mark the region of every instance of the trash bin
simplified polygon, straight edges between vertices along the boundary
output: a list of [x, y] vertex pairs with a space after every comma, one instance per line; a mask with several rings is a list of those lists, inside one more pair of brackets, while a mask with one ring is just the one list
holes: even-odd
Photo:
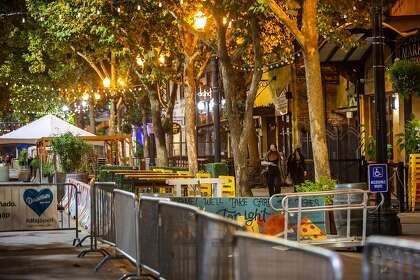
[[0, 165], [0, 182], [5, 182], [9, 181], [9, 167], [6, 165]]
[[206, 171], [210, 174], [212, 178], [216, 178], [222, 175], [229, 175], [229, 170], [227, 164], [223, 163], [208, 163], [206, 166]]

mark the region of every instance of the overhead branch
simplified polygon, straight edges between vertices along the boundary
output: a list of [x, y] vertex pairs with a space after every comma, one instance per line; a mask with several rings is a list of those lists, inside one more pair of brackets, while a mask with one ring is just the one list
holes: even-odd
[[103, 72], [106, 77], [110, 77], [108, 72], [104, 64], [103, 63], [102, 59], [100, 62], [100, 66]]
[[276, 16], [290, 31], [294, 36], [298, 42], [301, 46], [302, 47], [304, 47], [304, 37], [300, 29], [298, 28], [297, 21], [290, 18], [280, 5], [277, 4], [275, 0], [263, 0], [271, 9]]
[[195, 79], [198, 80], [199, 80], [203, 73], [211, 57], [211, 53], [208, 52], [207, 51], [206, 56], [199, 70], [198, 71]]
[[82, 53], [78, 51], [76, 53], [81, 57], [93, 68], [100, 78], [101, 80], [105, 79], [104, 75], [92, 60]]

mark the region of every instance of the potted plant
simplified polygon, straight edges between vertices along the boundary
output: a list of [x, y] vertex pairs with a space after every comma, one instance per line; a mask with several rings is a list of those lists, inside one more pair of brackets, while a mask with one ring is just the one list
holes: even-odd
[[93, 150], [92, 146], [86, 142], [75, 136], [70, 133], [67, 133], [60, 136], [56, 137], [52, 139], [51, 144], [52, 150], [59, 160], [60, 165], [63, 172], [66, 173], [66, 180], [69, 178], [73, 178], [78, 180], [87, 182], [87, 174], [83, 173], [83, 160], [88, 153]]
[[409, 60], [396, 60], [390, 68], [388, 72], [391, 79], [392, 80], [393, 90], [398, 93], [404, 98], [408, 98], [414, 94], [419, 95], [420, 97], [420, 64]]
[[37, 175], [37, 173], [40, 168], [41, 164], [39, 159], [37, 158], [35, 158], [30, 161], [29, 165], [31, 169], [31, 175], [36, 177]]
[[19, 151], [18, 158], [19, 167], [18, 179], [21, 181], [27, 182], [30, 181], [31, 175], [30, 168], [29, 170], [28, 163], [28, 150], [26, 149], [22, 149]]
[[397, 142], [399, 145], [401, 150], [405, 150], [406, 154], [406, 158], [408, 159], [411, 154], [413, 154], [420, 153], [420, 120], [415, 119], [411, 119], [413, 120], [408, 121], [405, 127], [405, 132], [397, 135], [398, 139], [397, 138]]
[[[321, 176], [319, 180], [315, 182], [309, 181], [307, 180], [303, 183], [295, 187], [297, 192], [314, 192], [327, 191], [334, 190], [336, 186], [336, 181], [330, 178], [323, 176]], [[331, 212], [325, 212], [325, 225], [327, 233], [335, 233], [334, 218], [334, 214]], [[333, 200], [332, 196], [325, 196], [325, 205], [333, 205]]]
[[48, 183], [53, 183], [54, 167], [53, 163], [47, 162], [43, 164], [42, 165], [42, 173], [43, 177], [47, 177], [48, 179]]

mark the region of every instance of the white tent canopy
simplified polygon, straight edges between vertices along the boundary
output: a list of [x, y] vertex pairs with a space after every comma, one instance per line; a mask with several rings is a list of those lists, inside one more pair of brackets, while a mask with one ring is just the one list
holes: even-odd
[[49, 114], [22, 127], [9, 133], [0, 136], [0, 144], [36, 144], [38, 140], [44, 137], [52, 137], [61, 135], [69, 132], [76, 136], [96, 136], [89, 132], [79, 128], [64, 121], [60, 119], [53, 115]]

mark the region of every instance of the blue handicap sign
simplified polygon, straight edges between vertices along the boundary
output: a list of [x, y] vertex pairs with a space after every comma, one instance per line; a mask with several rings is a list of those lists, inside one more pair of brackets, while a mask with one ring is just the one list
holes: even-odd
[[388, 171], [387, 164], [370, 164], [368, 167], [368, 172], [369, 186], [370, 192], [387, 192], [388, 190]]

